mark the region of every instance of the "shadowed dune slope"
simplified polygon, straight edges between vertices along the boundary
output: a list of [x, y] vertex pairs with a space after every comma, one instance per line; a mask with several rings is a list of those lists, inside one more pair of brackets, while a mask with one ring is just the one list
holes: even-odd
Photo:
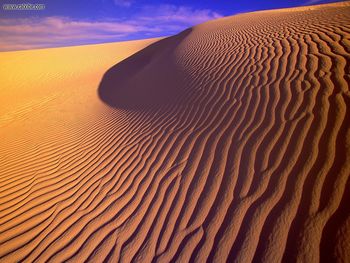
[[[166, 39], [92, 46], [0, 53], [1, 63], [2, 76], [0, 122], [0, 262], [84, 262], [303, 262], [350, 262], [350, 212], [348, 202], [350, 198], [350, 92], [350, 3], [328, 5], [242, 14], [205, 23]], [[36, 57], [39, 62], [28, 60]]]

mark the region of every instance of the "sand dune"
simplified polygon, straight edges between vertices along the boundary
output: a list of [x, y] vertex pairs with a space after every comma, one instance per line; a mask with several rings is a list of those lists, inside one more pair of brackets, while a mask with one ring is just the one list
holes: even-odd
[[110, 44], [1, 53], [0, 127], [0, 262], [118, 262], [282, 262], [350, 262], [350, 167], [350, 92], [350, 3], [241, 14], [205, 23], [168, 38]]

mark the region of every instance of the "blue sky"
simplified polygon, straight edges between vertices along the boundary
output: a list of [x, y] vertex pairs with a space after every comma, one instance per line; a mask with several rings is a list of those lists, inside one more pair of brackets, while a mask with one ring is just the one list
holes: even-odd
[[[259, 10], [335, 2], [339, 1], [302, 0], [296, 1], [271, 1], [225, 0], [221, 1], [215, 0], [190, 1], [128, 0], [31, 0], [27, 1], [15, 0], [0, 0], [1, 4], [0, 17], [0, 51], [64, 46], [122, 41], [172, 35], [177, 33], [191, 26], [210, 20], [239, 13]], [[38, 11], [3, 10], [3, 4], [22, 4], [20, 3], [45, 4], [45, 9]]]

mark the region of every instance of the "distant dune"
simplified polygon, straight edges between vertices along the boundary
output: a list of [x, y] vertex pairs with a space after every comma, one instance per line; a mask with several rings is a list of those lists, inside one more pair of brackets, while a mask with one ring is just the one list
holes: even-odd
[[84, 46], [0, 53], [0, 262], [226, 262], [350, 262], [350, 91], [350, 6], [348, 2], [336, 4], [242, 14], [205, 23], [168, 38]]

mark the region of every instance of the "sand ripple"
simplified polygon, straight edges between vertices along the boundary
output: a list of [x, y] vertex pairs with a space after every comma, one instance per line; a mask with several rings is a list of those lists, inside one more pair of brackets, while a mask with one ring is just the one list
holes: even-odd
[[[3, 107], [0, 118], [1, 134], [5, 139], [0, 142], [0, 262], [84, 262], [131, 262], [282, 262], [350, 262], [350, 206], [346, 204], [350, 197], [350, 92], [350, 5], [345, 3], [316, 7], [244, 14], [208, 22], [153, 44], [110, 68], [114, 52], [111, 47], [106, 56], [97, 56], [104, 46], [97, 48], [92, 62], [80, 62], [85, 68], [78, 67], [67, 70], [52, 68], [56, 61], [81, 47], [41, 51], [11, 52], [0, 54], [23, 61], [20, 56], [44, 56], [53, 59], [47, 70], [41, 70], [33, 82], [27, 83], [41, 91], [14, 109]], [[18, 101], [26, 94], [23, 87], [18, 87]]]

